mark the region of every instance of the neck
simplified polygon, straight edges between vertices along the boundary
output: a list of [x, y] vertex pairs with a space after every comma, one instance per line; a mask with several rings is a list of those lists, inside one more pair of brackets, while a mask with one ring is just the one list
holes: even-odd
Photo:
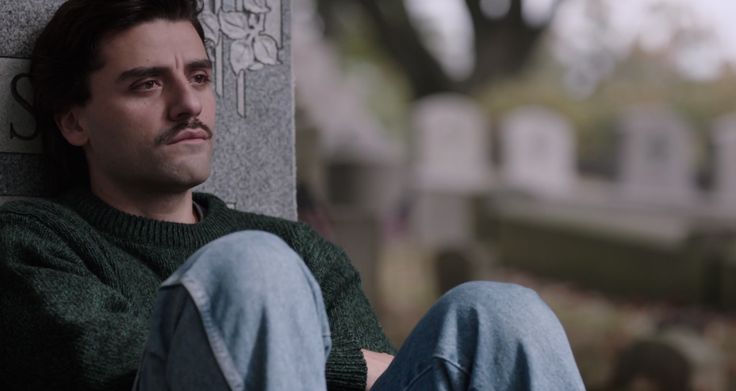
[[187, 224], [193, 224], [197, 222], [197, 217], [194, 211], [191, 189], [181, 192], [164, 193], [137, 189], [128, 192], [118, 191], [113, 191], [101, 186], [95, 186], [94, 180], [91, 184], [91, 191], [102, 200], [114, 208], [129, 214], [155, 220]]

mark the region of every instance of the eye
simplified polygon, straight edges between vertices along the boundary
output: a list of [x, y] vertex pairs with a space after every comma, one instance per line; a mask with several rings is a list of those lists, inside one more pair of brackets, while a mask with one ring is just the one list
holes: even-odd
[[139, 90], [143, 91], [155, 89], [161, 85], [160, 81], [156, 80], [148, 80], [135, 84], [132, 88], [135, 90]]
[[196, 84], [202, 84], [200, 85], [208, 84], [211, 80], [209, 75], [204, 73], [198, 73], [200, 74], [196, 74], [192, 77], [192, 81]]

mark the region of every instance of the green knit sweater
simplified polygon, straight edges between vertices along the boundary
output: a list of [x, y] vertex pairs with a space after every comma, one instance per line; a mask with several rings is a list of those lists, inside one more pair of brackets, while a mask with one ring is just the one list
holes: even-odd
[[195, 193], [195, 200], [208, 211], [201, 222], [191, 225], [155, 221], [126, 214], [107, 205], [87, 191], [78, 189], [53, 200], [18, 201], [0, 206], [0, 388], [30, 390], [74, 389], [79, 390], [130, 390], [148, 335], [154, 301], [159, 284], [179, 267], [196, 250], [214, 239], [239, 230], [264, 230], [278, 235], [302, 257], [321, 287], [331, 328], [333, 347], [326, 366], [329, 390], [361, 390], [365, 388], [366, 368], [360, 348], [384, 352], [393, 352], [361, 289], [359, 276], [341, 249], [323, 239], [306, 225], [276, 218], [230, 210], [218, 197]]

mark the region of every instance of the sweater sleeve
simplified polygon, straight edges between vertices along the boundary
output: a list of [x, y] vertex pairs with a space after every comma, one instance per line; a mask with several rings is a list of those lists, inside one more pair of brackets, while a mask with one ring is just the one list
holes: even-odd
[[79, 252], [90, 250], [77, 248], [63, 237], [35, 218], [13, 213], [3, 213], [0, 220], [0, 383], [10, 385], [9, 389], [28, 389], [130, 390], [147, 335], [148, 326], [145, 315], [136, 312], [121, 294], [101, 282], [78, 257]]
[[300, 224], [301, 230], [296, 249], [302, 256], [321, 287], [330, 324], [332, 337], [332, 348], [327, 364], [327, 380], [329, 390], [365, 390], [367, 366], [360, 349], [364, 349], [387, 353], [395, 353], [384, 334], [375, 314], [361, 288], [361, 282], [358, 272], [354, 269], [343, 250], [322, 238], [310, 228]]

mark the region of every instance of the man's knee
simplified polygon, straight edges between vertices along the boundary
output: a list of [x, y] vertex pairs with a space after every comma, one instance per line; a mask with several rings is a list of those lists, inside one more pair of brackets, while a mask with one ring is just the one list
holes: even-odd
[[534, 307], [544, 304], [540, 298], [534, 290], [516, 284], [485, 281], [474, 281], [464, 283], [450, 290], [441, 300], [456, 303], [460, 303], [471, 304], [480, 307], [490, 307], [515, 308]]
[[232, 272], [236, 269], [243, 269], [252, 273], [268, 272], [272, 267], [282, 267], [282, 263], [298, 256], [281, 238], [273, 234], [263, 231], [250, 230], [232, 233], [210, 242], [195, 253], [192, 257], [197, 259], [206, 258], [210, 267], [220, 267], [224, 266], [225, 272]]
[[557, 318], [534, 290], [515, 284], [484, 281], [476, 281], [462, 284], [454, 288], [442, 297], [438, 303], [443, 310], [448, 311], [456, 316], [460, 316], [469, 320], [475, 320], [479, 327], [490, 327], [497, 331], [504, 330], [510, 333], [518, 333], [525, 334], [552, 322], [557, 323]]
[[223, 290], [235, 286], [239, 291], [246, 290], [253, 294], [259, 292], [273, 292], [281, 286], [287, 287], [304, 280], [305, 276], [303, 261], [281, 238], [268, 232], [258, 231], [240, 231], [222, 237], [206, 245], [196, 252], [164, 285], [193, 280], [206, 285], [216, 285]]

